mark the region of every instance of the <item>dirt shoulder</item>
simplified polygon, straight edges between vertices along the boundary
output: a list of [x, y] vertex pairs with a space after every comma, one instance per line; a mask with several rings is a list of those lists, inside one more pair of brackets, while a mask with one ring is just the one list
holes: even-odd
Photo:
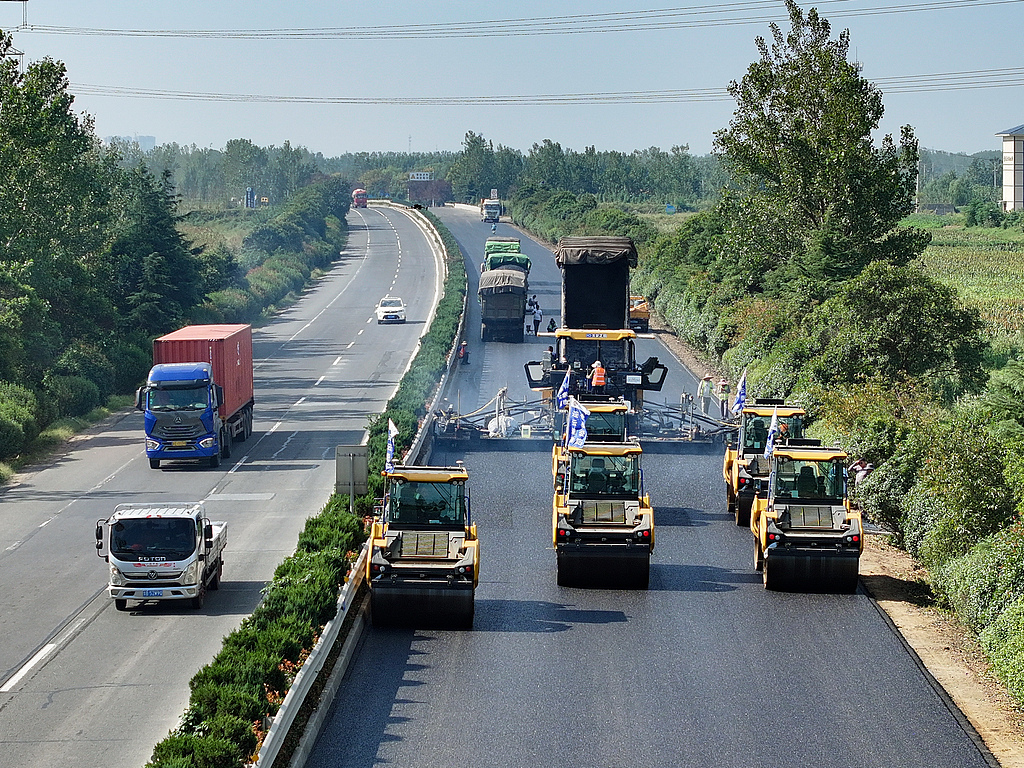
[[[993, 675], [986, 657], [972, 633], [947, 613], [933, 606], [925, 572], [907, 553], [886, 544], [883, 536], [867, 537], [865, 550], [860, 563], [861, 580], [866, 590], [900, 633], [911, 650], [977, 732], [1002, 768], [1024, 768], [1024, 713]], [[694, 373], [718, 375], [723, 373], [673, 334], [662, 319], [652, 312], [651, 331]]]

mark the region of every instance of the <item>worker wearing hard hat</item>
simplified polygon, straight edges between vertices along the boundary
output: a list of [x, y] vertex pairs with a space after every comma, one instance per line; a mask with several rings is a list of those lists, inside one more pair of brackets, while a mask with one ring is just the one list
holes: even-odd
[[606, 372], [599, 359], [594, 361], [589, 376], [591, 392], [596, 393], [603, 394], [606, 381]]

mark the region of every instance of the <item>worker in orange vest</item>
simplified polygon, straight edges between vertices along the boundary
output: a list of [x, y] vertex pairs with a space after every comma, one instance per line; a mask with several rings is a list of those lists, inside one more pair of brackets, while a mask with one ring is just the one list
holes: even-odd
[[590, 378], [591, 392], [603, 394], [606, 381], [606, 372], [599, 359], [594, 361], [591, 369]]

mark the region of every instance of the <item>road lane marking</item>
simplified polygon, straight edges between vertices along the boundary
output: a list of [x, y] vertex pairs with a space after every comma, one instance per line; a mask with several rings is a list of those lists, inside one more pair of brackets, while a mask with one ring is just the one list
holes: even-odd
[[237, 471], [240, 467], [244, 465], [247, 460], [249, 459], [249, 455], [247, 454], [240, 459], [228, 472], [227, 474], [232, 474]]
[[13, 676], [0, 688], [0, 692], [6, 693], [13, 689], [22, 678], [36, 665], [52, 652], [57, 646], [54, 642], [46, 645], [38, 652]]
[[318, 386], [321, 382], [322, 383], [326, 376], [322, 374], [314, 384], [314, 386]]

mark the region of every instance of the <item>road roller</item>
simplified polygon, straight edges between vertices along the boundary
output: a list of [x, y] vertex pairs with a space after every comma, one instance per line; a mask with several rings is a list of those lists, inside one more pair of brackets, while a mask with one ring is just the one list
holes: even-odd
[[391, 471], [385, 471], [385, 494], [376, 507], [367, 566], [372, 621], [375, 626], [400, 626], [473, 628], [474, 598], [479, 576], [479, 549], [476, 526], [471, 521], [467, 470], [460, 464], [454, 467], [397, 466]]
[[753, 499], [750, 526], [754, 541], [754, 568], [762, 572], [765, 589], [778, 590], [838, 592], [852, 593], [857, 589], [860, 557], [863, 547], [863, 528], [860, 510], [851, 506], [847, 492], [847, 455], [842, 449], [822, 447], [819, 440], [791, 439], [787, 445], [775, 447], [772, 453], [765, 497]]
[[557, 584], [563, 586], [647, 589], [649, 581], [650, 559], [654, 544], [653, 510], [642, 486], [641, 460], [643, 451], [637, 441], [622, 443], [587, 442], [579, 446], [558, 446], [554, 463], [553, 539], [557, 560]]
[[743, 408], [740, 415], [738, 436], [727, 442], [723, 466], [728, 509], [738, 526], [749, 526], [751, 509], [755, 496], [759, 494], [763, 497], [766, 493], [769, 462], [763, 456], [773, 415], [777, 414], [780, 432], [776, 442], [783, 445], [790, 439], [802, 439], [806, 410], [798, 406], [786, 405], [782, 399], [757, 399]]

